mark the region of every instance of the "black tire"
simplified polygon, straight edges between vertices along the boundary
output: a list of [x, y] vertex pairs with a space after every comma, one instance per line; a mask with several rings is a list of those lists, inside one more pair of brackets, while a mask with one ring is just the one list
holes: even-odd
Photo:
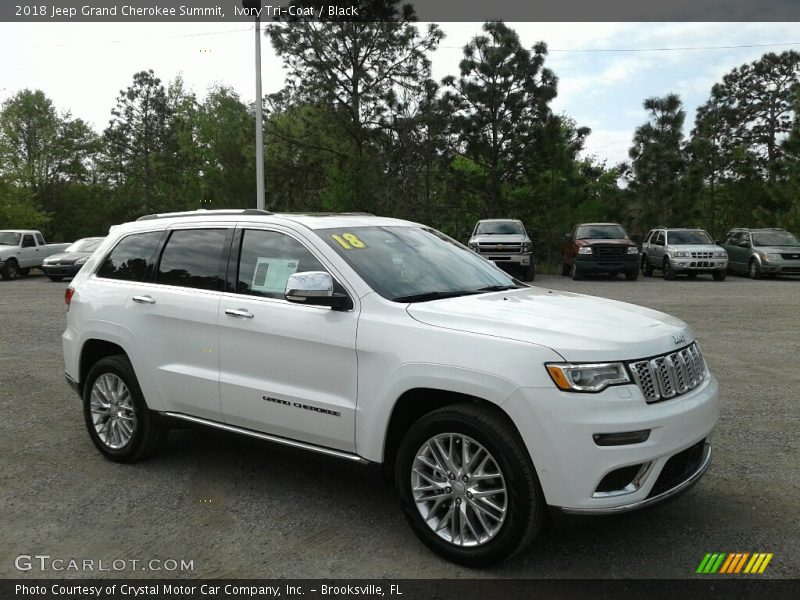
[[64, 276], [51, 275], [47, 275], [47, 276], [50, 280], [54, 282], [58, 282], [62, 281], [63, 277]]
[[629, 271], [625, 273], [626, 280], [629, 281], [635, 281], [638, 279], [639, 273], [638, 268], [637, 270]]
[[532, 261], [529, 266], [523, 269], [522, 273], [522, 277], [523, 281], [527, 281], [531, 282], [535, 280], [535, 265]]
[[[83, 397], [85, 423], [90, 436], [95, 445], [104, 456], [113, 462], [130, 463], [143, 459], [154, 453], [162, 444], [166, 438], [168, 429], [154, 420], [153, 415], [147, 406], [131, 363], [125, 355], [116, 355], [101, 359], [90, 369], [85, 382]], [[116, 375], [127, 387], [131, 397], [135, 419], [132, 433], [127, 443], [118, 449], [113, 448], [106, 444], [99, 436], [93, 421], [90, 407], [93, 388], [97, 379], [106, 374]]]
[[762, 279], [763, 273], [760, 265], [757, 260], [754, 258], [750, 260], [748, 274], [750, 278], [755, 280]]
[[570, 274], [571, 269], [569, 265], [565, 263], [562, 263], [562, 276], [569, 276]]
[[662, 267], [663, 276], [665, 280], [671, 280], [669, 281], [675, 280], [676, 274], [674, 270], [671, 266], [669, 259], [665, 258], [663, 262]]
[[649, 263], [645, 254], [642, 257], [641, 268], [642, 274], [646, 277], [651, 277], [653, 273], [653, 267]]
[[7, 260], [1, 271], [0, 272], [0, 276], [5, 280], [12, 280], [16, 278], [19, 273], [19, 269], [18, 264], [14, 258]]
[[[404, 515], [415, 533], [423, 543], [436, 553], [450, 561], [472, 567], [490, 566], [526, 548], [540, 532], [545, 521], [546, 507], [540, 485], [528, 453], [518, 433], [509, 422], [500, 415], [483, 407], [467, 404], [459, 404], [445, 407], [425, 415], [410, 428], [399, 448], [395, 480], [400, 496]], [[438, 536], [425, 521], [417, 508], [412, 491], [412, 470], [419, 451], [426, 442], [435, 436], [444, 433], [464, 434], [482, 445], [492, 456], [502, 473], [507, 492], [505, 519], [496, 534], [489, 540], [479, 545], [468, 547], [458, 546]]]
[[579, 268], [576, 261], [572, 263], [570, 274], [573, 280], [577, 281], [583, 279], [583, 274]]
[[716, 281], [720, 282], [725, 280], [726, 278], [726, 271], [722, 270], [717, 270], [719, 271], [714, 271], [712, 275], [715, 281]]
[[19, 269], [18, 274], [19, 272], [19, 276], [24, 277], [28, 277], [30, 273], [30, 268], [21, 268], [23, 269]]

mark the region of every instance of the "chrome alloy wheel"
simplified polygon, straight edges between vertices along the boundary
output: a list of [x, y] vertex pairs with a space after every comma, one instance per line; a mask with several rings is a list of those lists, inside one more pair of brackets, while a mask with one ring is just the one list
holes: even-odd
[[91, 390], [90, 409], [93, 424], [98, 437], [107, 447], [115, 450], [124, 447], [130, 440], [135, 429], [136, 421], [132, 398], [129, 389], [121, 378], [112, 373], [103, 373], [95, 382]]
[[416, 453], [411, 474], [411, 488], [416, 506], [425, 523], [441, 538], [454, 545], [466, 547], [480, 546], [493, 538], [500, 530], [505, 520], [508, 506], [508, 496], [503, 475], [494, 457], [479, 443], [466, 435], [454, 433], [443, 433], [433, 437], [423, 444]]

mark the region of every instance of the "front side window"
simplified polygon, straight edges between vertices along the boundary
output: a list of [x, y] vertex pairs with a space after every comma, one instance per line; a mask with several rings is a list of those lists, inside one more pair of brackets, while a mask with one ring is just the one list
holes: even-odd
[[220, 275], [227, 231], [223, 229], [188, 229], [186, 230], [173, 230], [163, 250], [156, 275], [156, 283], [198, 289], [221, 291], [224, 279]]
[[311, 271], [327, 271], [324, 267], [306, 247], [294, 238], [280, 232], [261, 230], [244, 230], [242, 240], [236, 288], [236, 293], [272, 298], [283, 299], [289, 276], [295, 273]]
[[39, 233], [35, 234], [35, 235], [36, 240], [39, 245], [44, 246], [45, 244], [45, 242], [43, 236]]
[[713, 244], [713, 241], [706, 231], [670, 231], [668, 234], [668, 243], [671, 245], [704, 245]]
[[129, 235], [123, 238], [109, 254], [100, 266], [96, 274], [97, 277], [120, 280], [133, 281], [146, 281], [148, 267], [152, 265], [153, 257], [163, 232], [156, 231]]
[[593, 225], [579, 226], [576, 231], [576, 239], [628, 239], [628, 235], [620, 225], [610, 224], [612, 225]]
[[653, 243], [656, 245], [663, 246], [665, 245], [665, 236], [663, 231], [660, 230], [655, 234]]
[[412, 226], [369, 226], [332, 229], [322, 229], [314, 231], [351, 266], [368, 285], [384, 298], [399, 302], [415, 302], [519, 287], [511, 277], [476, 254], [450, 238], [432, 229]]

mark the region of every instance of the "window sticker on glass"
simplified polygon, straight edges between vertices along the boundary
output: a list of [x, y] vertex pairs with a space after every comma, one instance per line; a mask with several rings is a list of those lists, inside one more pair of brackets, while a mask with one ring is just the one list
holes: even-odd
[[288, 277], [297, 271], [299, 261], [295, 259], [269, 258], [259, 257], [256, 266], [251, 287], [251, 291], [269, 294], [284, 294]]
[[366, 248], [366, 244], [353, 233], [344, 233], [342, 234], [333, 234], [330, 236], [346, 250], [355, 249], [362, 249]]

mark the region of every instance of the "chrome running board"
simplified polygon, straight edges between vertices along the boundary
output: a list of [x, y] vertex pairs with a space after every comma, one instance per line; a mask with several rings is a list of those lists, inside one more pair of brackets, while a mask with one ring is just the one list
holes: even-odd
[[266, 441], [277, 443], [295, 448], [316, 452], [322, 454], [363, 464], [367, 464], [370, 462], [355, 454], [328, 448], [277, 436], [263, 433], [252, 430], [184, 414], [171, 412], [163, 412], [162, 414], [166, 416], [214, 428], [225, 431], [244, 435]]

